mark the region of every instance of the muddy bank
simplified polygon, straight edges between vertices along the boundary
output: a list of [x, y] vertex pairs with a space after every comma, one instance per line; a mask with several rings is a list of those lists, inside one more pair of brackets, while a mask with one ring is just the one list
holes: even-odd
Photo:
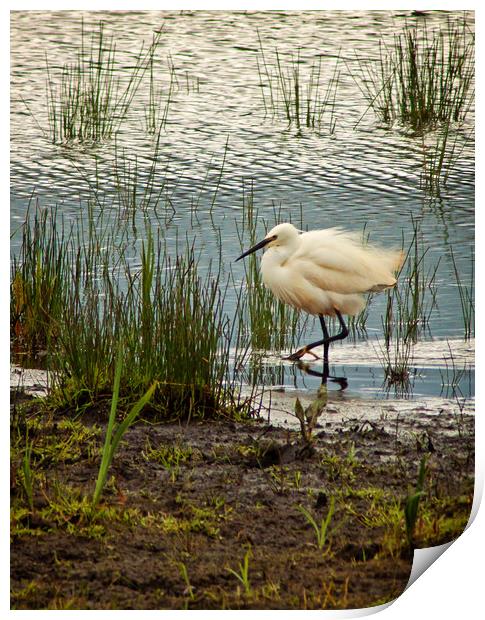
[[[144, 420], [129, 429], [114, 460], [102, 502], [93, 514], [89, 509], [100, 460], [104, 429], [99, 410], [70, 421], [41, 411], [40, 405], [27, 401], [16, 405], [12, 443], [12, 532], [11, 583], [13, 608], [145, 609], [308, 609], [365, 607], [380, 604], [398, 596], [407, 584], [412, 562], [404, 511], [407, 497], [415, 492], [420, 461], [426, 456], [425, 484], [412, 534], [414, 547], [439, 545], [458, 536], [467, 522], [473, 496], [474, 452], [474, 420], [450, 400], [449, 405], [406, 403], [407, 411], [392, 402], [336, 402], [331, 400], [313, 432], [311, 445], [305, 444], [298, 429], [277, 427], [262, 420], [245, 422], [213, 421], [185, 424], [163, 424]], [[29, 509], [22, 470], [23, 436], [27, 428], [32, 442], [33, 504]], [[317, 535], [327, 520], [325, 535]]]

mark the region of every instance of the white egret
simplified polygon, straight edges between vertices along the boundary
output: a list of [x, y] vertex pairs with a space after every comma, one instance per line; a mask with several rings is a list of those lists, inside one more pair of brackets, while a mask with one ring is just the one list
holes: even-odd
[[[354, 315], [360, 312], [366, 304], [363, 294], [382, 291], [396, 284], [395, 273], [403, 263], [403, 252], [383, 249], [364, 242], [360, 235], [337, 228], [331, 228], [306, 232], [298, 231], [291, 223], [282, 223], [271, 229], [264, 239], [239, 256], [236, 261], [260, 249], [265, 248], [261, 263], [262, 280], [278, 299], [285, 303], [319, 317], [323, 333], [323, 339], [306, 345], [287, 358], [296, 361], [309, 352], [316, 358], [311, 349], [324, 345], [324, 364], [328, 367], [328, 351], [330, 343], [347, 337], [349, 332], [341, 314]], [[330, 336], [323, 316], [337, 316], [341, 330], [337, 335]]]

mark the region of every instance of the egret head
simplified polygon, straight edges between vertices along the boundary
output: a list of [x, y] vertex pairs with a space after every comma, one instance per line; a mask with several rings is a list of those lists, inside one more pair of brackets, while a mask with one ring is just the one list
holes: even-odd
[[298, 237], [299, 232], [291, 223], [283, 223], [276, 226], [268, 232], [265, 238], [254, 246], [249, 249], [236, 259], [237, 261], [254, 252], [262, 248], [267, 247], [267, 248], [272, 247], [286, 245], [290, 245], [294, 239]]

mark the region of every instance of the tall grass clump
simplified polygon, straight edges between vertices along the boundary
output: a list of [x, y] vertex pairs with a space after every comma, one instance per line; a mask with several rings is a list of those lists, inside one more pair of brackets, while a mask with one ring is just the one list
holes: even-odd
[[275, 48], [273, 56], [270, 60], [264, 50], [261, 39], [259, 36], [260, 54], [257, 60], [264, 109], [266, 114], [270, 113], [274, 116], [285, 118], [289, 124], [298, 127], [321, 128], [327, 118], [329, 133], [334, 134], [336, 124], [335, 113], [336, 98], [339, 81], [338, 62], [336, 62], [332, 72], [325, 86], [321, 56], [311, 64], [310, 70], [305, 75], [302, 71], [303, 62], [300, 56], [300, 50], [286, 61]]
[[73, 142], [94, 143], [110, 138], [117, 130], [127, 115], [147, 68], [153, 61], [154, 52], [160, 42], [161, 32], [155, 35], [152, 43], [145, 51], [143, 46], [128, 73], [124, 76], [116, 61], [116, 47], [113, 37], [107, 38], [104, 32], [104, 24], [100, 22], [98, 31], [92, 34], [90, 43], [86, 43], [83, 26], [81, 46], [74, 63], [64, 65], [61, 72], [60, 81], [56, 84], [47, 59], [47, 100], [50, 140], [57, 144], [68, 144]]
[[35, 206], [29, 205], [25, 221], [21, 229], [22, 240], [19, 255], [13, 257], [11, 268], [10, 320], [12, 353], [17, 356], [22, 356], [27, 360], [32, 360], [50, 349], [58, 334], [57, 318], [64, 312], [65, 296], [65, 274], [69, 271], [68, 256], [65, 250], [65, 242], [69, 243], [71, 233], [58, 221], [57, 210], [42, 209], [36, 201]]
[[445, 27], [430, 31], [425, 23], [421, 25], [406, 26], [402, 33], [396, 34], [390, 47], [380, 42], [378, 59], [374, 61], [364, 61], [358, 58], [359, 77], [356, 81], [362, 92], [379, 119], [385, 123], [398, 122], [419, 132], [440, 123], [463, 122], [473, 103], [474, 95], [475, 41], [474, 33], [470, 30], [466, 20], [449, 20]]
[[[55, 390], [53, 397], [70, 406], [88, 405], [110, 395], [114, 381], [116, 353], [121, 346], [123, 371], [120, 381], [120, 398], [130, 398], [132, 402], [142, 397], [156, 380], [158, 386], [149, 406], [163, 417], [193, 417], [216, 416], [239, 411], [240, 402], [230, 369], [230, 360], [234, 354], [230, 349], [235, 322], [231, 322], [224, 310], [225, 288], [221, 283], [220, 263], [201, 273], [194, 248], [187, 242], [179, 245], [176, 256], [170, 255], [161, 236], [155, 238], [148, 229], [136, 261], [125, 249], [133, 246], [104, 215], [90, 210], [86, 222], [79, 222], [59, 244], [59, 256], [52, 268], [52, 279], [61, 283], [56, 304], [49, 311], [49, 325], [55, 336], [47, 341], [49, 369], [53, 371]], [[27, 263], [48, 252], [52, 237], [59, 225], [50, 211], [38, 237], [38, 252], [33, 254], [22, 248], [21, 255]], [[36, 290], [43, 271], [30, 264], [14, 260], [13, 283], [18, 282], [22, 273], [28, 281], [28, 290]], [[26, 289], [13, 287], [12, 308], [20, 307], [18, 292]], [[32, 219], [25, 222], [25, 240], [31, 239]], [[38, 305], [40, 316], [36, 324], [44, 325], [43, 305]], [[25, 299], [26, 308], [30, 306], [30, 299]]]

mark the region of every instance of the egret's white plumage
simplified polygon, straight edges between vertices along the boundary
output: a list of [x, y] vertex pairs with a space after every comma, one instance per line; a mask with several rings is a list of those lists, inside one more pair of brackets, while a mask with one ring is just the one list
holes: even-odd
[[[292, 224], [284, 223], [274, 227], [263, 240], [242, 254], [238, 260], [259, 249], [265, 248], [261, 263], [263, 282], [280, 300], [294, 307], [319, 316], [324, 338], [305, 346], [288, 357], [292, 360], [297, 360], [317, 346], [324, 344], [324, 378], [328, 377], [328, 349], [331, 342], [347, 337], [348, 331], [341, 314], [355, 315], [365, 306], [363, 294], [382, 291], [396, 284], [395, 273], [403, 263], [403, 252], [382, 249], [364, 242], [358, 234], [347, 232], [337, 228], [300, 232]], [[324, 315], [337, 316], [341, 329], [338, 334], [330, 337], [324, 319]]]
[[394, 273], [402, 264], [402, 252], [386, 250], [364, 243], [358, 234], [347, 232], [337, 228], [332, 228], [300, 233], [292, 224], [285, 223], [275, 226], [265, 237], [265, 251], [260, 264], [264, 283], [280, 300], [296, 308], [300, 308], [311, 314], [335, 315], [335, 310], [348, 315], [356, 314], [366, 305], [362, 293], [378, 292], [396, 284]]

